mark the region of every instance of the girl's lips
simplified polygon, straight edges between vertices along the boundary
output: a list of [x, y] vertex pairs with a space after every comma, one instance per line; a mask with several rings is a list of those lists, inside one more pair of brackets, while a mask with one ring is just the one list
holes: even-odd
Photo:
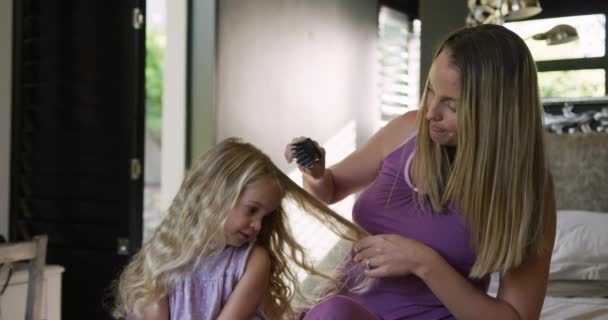
[[250, 236], [242, 232], [239, 232], [239, 236], [244, 240], [249, 240], [250, 238]]

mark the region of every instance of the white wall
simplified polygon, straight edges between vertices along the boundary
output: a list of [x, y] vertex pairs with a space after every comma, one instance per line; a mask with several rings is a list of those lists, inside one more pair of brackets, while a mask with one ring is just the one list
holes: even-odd
[[[328, 165], [337, 162], [354, 150], [356, 146], [367, 140], [374, 131], [380, 117], [377, 96], [378, 79], [377, 38], [378, 5], [376, 0], [222, 0], [217, 2], [217, 47], [215, 99], [216, 141], [232, 136], [240, 137], [262, 149], [297, 183], [302, 175], [294, 171], [296, 164], [288, 165], [283, 158], [284, 147], [295, 136], [310, 136], [326, 146]], [[289, 207], [290, 222], [296, 238], [307, 250], [311, 259], [316, 262], [324, 258], [339, 239], [330, 232], [319, 232], [324, 228], [318, 222], [295, 207]], [[339, 213], [350, 219], [354, 197], [350, 196], [332, 207]], [[302, 281], [307, 276], [303, 270], [297, 270]]]
[[12, 54], [12, 0], [0, 0], [0, 49], [0, 80], [0, 233], [8, 237], [8, 231], [9, 217], [8, 213], [9, 207], [10, 166], [11, 98]]
[[186, 75], [187, 47], [186, 43], [187, 35], [187, 0], [171, 0], [166, 2], [166, 31], [167, 39], [165, 51], [163, 74], [163, 104], [162, 135], [161, 170], [161, 208], [165, 209], [169, 206], [181, 183], [184, 174], [186, 157]]
[[216, 83], [216, 135], [218, 141], [231, 136], [238, 136], [260, 147], [283, 169], [291, 169], [282, 158], [284, 146], [295, 136], [310, 136], [324, 144], [354, 121], [356, 125], [353, 137], [359, 143], [368, 139], [373, 131], [379, 115], [376, 92], [377, 84], [377, 0], [327, 0], [323, 1], [263, 0], [218, 0]]
[[196, 0], [189, 8], [189, 16], [192, 22], [190, 26], [191, 33], [189, 37], [189, 64], [188, 68], [190, 85], [188, 94], [189, 102], [188, 118], [187, 123], [188, 151], [189, 163], [195, 160], [208, 149], [215, 144], [216, 138], [215, 93], [216, 60], [217, 44], [217, 3], [223, 0]]

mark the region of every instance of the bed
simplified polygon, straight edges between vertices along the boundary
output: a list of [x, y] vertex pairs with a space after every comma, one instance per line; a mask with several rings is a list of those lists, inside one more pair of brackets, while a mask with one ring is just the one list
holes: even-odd
[[[578, 320], [597, 319], [608, 319], [608, 133], [589, 133], [577, 132], [572, 134], [561, 134], [547, 133], [546, 139], [548, 156], [555, 184], [558, 215], [556, 239], [551, 263], [550, 278], [546, 296], [540, 319], [574, 319]], [[488, 293], [494, 296], [498, 285], [498, 277], [493, 275]]]

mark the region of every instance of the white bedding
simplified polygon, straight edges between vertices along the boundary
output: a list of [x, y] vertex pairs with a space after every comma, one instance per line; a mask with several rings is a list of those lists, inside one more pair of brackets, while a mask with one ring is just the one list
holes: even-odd
[[608, 299], [602, 298], [572, 298], [550, 297], [546, 297], [542, 310], [541, 319], [559, 319], [582, 320], [586, 320], [590, 319], [597, 320], [603, 319], [608, 320]]
[[[552, 320], [608, 320], [608, 298], [582, 297], [575, 297], [571, 298], [546, 296], [541, 313], [541, 319]], [[495, 298], [498, 287], [498, 275], [493, 273], [487, 293]]]

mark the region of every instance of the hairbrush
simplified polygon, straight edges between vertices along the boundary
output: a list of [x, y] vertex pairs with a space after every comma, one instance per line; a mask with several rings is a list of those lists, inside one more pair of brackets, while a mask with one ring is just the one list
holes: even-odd
[[296, 160], [297, 164], [302, 166], [306, 168], [310, 168], [318, 161], [319, 161], [322, 155], [320, 150], [313, 141], [309, 138], [305, 139], [305, 140], [292, 144], [291, 149], [292, 155]]

